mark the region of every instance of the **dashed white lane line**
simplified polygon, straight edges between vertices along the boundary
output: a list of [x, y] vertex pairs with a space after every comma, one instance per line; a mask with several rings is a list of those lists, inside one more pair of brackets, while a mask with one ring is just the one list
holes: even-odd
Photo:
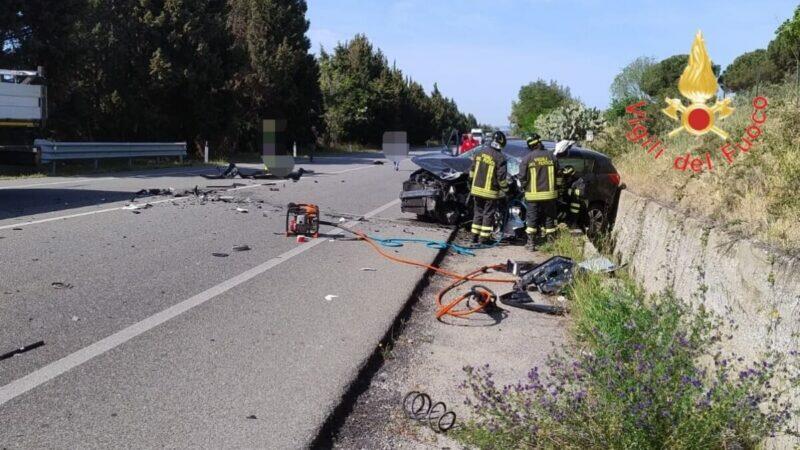
[[[146, 318], [120, 331], [49, 364], [25, 376], [0, 387], [0, 406], [21, 395], [53, 379], [82, 364], [113, 349], [150, 330], [244, 283], [286, 261], [305, 252], [328, 240], [326, 239], [314, 239], [265, 262], [164, 310]], [[398, 204], [400, 200], [396, 199], [364, 215], [365, 218], [370, 218]], [[358, 225], [359, 221], [350, 221], [342, 226], [348, 228]], [[339, 234], [342, 230], [334, 230], [329, 234]]]
[[[42, 219], [16, 223], [0, 226], [0, 230], [19, 228], [27, 226], [63, 220], [123, 210], [125, 206], [109, 208], [53, 217]], [[335, 172], [321, 173], [319, 175], [336, 175], [370, 168], [376, 166], [367, 166], [355, 168]], [[153, 205], [168, 202], [185, 200], [192, 197], [177, 197], [147, 202]], [[264, 186], [264, 184], [255, 184], [253, 185], [242, 186], [225, 190], [225, 192], [228, 192]], [[301, 181], [309, 178], [300, 178]]]

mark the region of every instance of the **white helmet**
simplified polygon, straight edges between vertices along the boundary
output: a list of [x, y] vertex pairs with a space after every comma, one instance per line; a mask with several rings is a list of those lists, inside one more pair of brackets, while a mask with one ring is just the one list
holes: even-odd
[[554, 152], [554, 156], [558, 156], [563, 153], [566, 153], [575, 143], [575, 141], [567, 140], [561, 140], [556, 144]]

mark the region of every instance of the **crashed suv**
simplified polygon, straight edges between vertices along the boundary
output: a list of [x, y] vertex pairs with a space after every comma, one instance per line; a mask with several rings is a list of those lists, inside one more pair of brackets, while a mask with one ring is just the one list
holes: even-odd
[[[468, 176], [472, 156], [482, 148], [478, 147], [461, 155], [431, 154], [414, 157], [412, 161], [419, 167], [404, 184], [400, 196], [402, 212], [417, 214], [418, 219], [452, 225], [471, 219]], [[577, 176], [583, 177], [587, 186], [585, 196], [588, 204], [580, 224], [592, 234], [605, 230], [613, 222], [620, 191], [625, 186], [620, 184], [620, 177], [608, 156], [591, 150], [574, 146], [557, 158], [559, 170], [567, 166], [572, 166]], [[508, 174], [514, 181], [519, 172], [519, 163], [528, 150], [522, 140], [509, 140], [508, 145], [502, 150], [508, 161]], [[507, 203], [514, 216], [525, 217], [524, 211], [518, 210], [523, 204], [520, 190], [514, 189]], [[565, 217], [568, 209], [568, 199], [559, 198], [559, 217]], [[552, 151], [556, 144], [551, 141], [544, 141], [545, 149]]]

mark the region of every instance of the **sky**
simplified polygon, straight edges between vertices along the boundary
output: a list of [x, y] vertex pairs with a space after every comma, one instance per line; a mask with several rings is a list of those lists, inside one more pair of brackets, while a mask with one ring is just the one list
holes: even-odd
[[799, 2], [784, 0], [637, 0], [352, 0], [308, 0], [309, 36], [314, 54], [318, 54], [321, 45], [327, 50], [361, 32], [406, 74], [430, 90], [436, 82], [443, 94], [454, 99], [463, 112], [475, 114], [480, 122], [500, 126], [507, 125], [511, 105], [521, 86], [537, 79], [554, 80], [570, 88], [572, 94], [589, 106], [604, 108], [609, 104], [609, 85], [622, 68], [640, 55], [661, 59], [677, 54], [688, 54], [697, 29], [702, 30], [711, 59], [724, 68], [742, 53], [767, 46], [778, 26], [791, 16]]

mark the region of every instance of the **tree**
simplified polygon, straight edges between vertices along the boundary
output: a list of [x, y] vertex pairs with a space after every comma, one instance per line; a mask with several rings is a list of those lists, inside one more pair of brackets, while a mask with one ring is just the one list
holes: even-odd
[[378, 79], [387, 67], [386, 60], [380, 50], [376, 50], [365, 36], [359, 34], [349, 41], [337, 44], [332, 54], [322, 51], [320, 57], [320, 66], [321, 70], [320, 83], [325, 105], [325, 119], [330, 141], [337, 142], [377, 143], [383, 131], [369, 128], [375, 122], [380, 94], [376, 92], [377, 85], [372, 82]]
[[796, 84], [800, 89], [800, 5], [796, 9], [792, 18], [785, 21], [776, 31], [776, 37], [770, 43], [767, 50], [769, 58], [781, 74], [794, 74]]
[[534, 123], [539, 116], [567, 103], [572, 98], [570, 94], [569, 88], [561, 86], [555, 81], [546, 82], [541, 79], [521, 87], [518, 95], [518, 99], [512, 103], [512, 110], [509, 118], [515, 133], [526, 133], [533, 132], [535, 128]]
[[720, 78], [720, 82], [726, 91], [731, 92], [738, 92], [750, 89], [760, 84], [776, 82], [780, 80], [782, 76], [769, 58], [766, 50], [759, 49], [754, 51], [745, 53], [735, 59], [725, 70]]
[[637, 58], [627, 65], [614, 79], [610, 88], [611, 96], [612, 101], [616, 100], [631, 99], [641, 99], [647, 97], [642, 87], [642, 81], [646, 71], [656, 64], [654, 58], [642, 56]]
[[[688, 62], [688, 55], [682, 54], [669, 57], [647, 68], [642, 75], [641, 83], [641, 87], [645, 94], [649, 96], [653, 101], [662, 102], [665, 97], [679, 98], [680, 94], [678, 90], [678, 81], [684, 70]], [[720, 70], [720, 66], [712, 64], [712, 69], [715, 75], [719, 75]]]
[[310, 42], [306, 35], [309, 25], [305, 17], [307, 6], [305, 0], [228, 0], [229, 10], [227, 22], [233, 41], [233, 50], [239, 59], [239, 68], [232, 76], [231, 87], [243, 112], [239, 115], [238, 126], [243, 132], [244, 142], [255, 144], [258, 140], [261, 120], [271, 118], [287, 120], [287, 140], [302, 143], [313, 140], [312, 126], [318, 125], [322, 110], [322, 101], [318, 82], [319, 70], [316, 59], [309, 53]]

